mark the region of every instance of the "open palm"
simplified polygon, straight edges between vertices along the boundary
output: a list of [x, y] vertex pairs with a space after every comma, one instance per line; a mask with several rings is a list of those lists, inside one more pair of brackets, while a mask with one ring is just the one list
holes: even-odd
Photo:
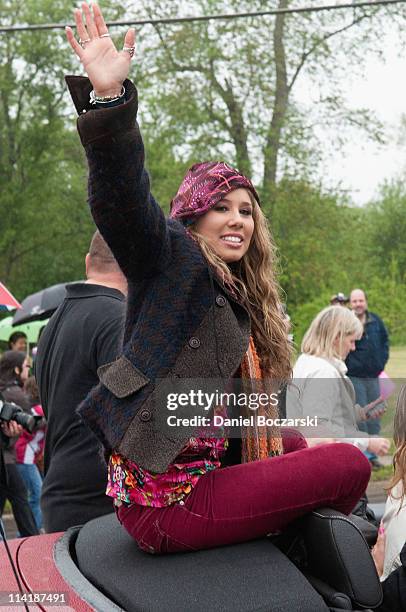
[[[77, 32], [81, 40], [81, 44], [76, 40], [71, 28], [66, 28], [67, 38], [72, 48], [79, 57], [92, 84], [96, 95], [101, 96], [119, 95], [122, 84], [129, 72], [131, 56], [127, 50], [118, 51], [109, 36], [107, 27], [100, 9], [96, 4], [92, 5], [93, 15], [87, 3], [83, 3], [82, 8], [84, 20], [82, 18], [82, 12], [78, 9], [74, 10]], [[130, 29], [125, 36], [124, 49], [134, 48], [135, 38], [134, 30]]]

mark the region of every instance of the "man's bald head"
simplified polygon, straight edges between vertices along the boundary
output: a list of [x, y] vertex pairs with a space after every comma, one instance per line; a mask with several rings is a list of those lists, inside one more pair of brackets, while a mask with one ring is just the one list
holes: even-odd
[[350, 306], [354, 313], [359, 317], [363, 316], [366, 311], [368, 307], [366, 292], [361, 289], [357, 288], [352, 290], [350, 296]]
[[88, 282], [104, 285], [117, 288], [121, 291], [126, 294], [127, 282], [111, 250], [98, 230], [93, 235], [90, 245], [89, 251], [86, 257], [86, 273]]
[[93, 271], [100, 272], [118, 270], [120, 269], [111, 250], [98, 230], [94, 234], [91, 241], [89, 249], [89, 272]]

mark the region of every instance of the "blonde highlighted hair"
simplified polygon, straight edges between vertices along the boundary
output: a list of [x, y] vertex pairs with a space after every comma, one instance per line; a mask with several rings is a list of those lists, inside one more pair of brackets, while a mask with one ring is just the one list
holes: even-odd
[[401, 482], [402, 484], [402, 490], [399, 499], [400, 499], [399, 512], [406, 494], [406, 385], [404, 385], [401, 390], [398, 397], [394, 421], [394, 441], [396, 448], [393, 459], [394, 473], [390, 481], [387, 491], [394, 499], [393, 490], [396, 485]]
[[209, 245], [203, 236], [196, 231], [194, 224], [189, 227], [189, 231], [199, 245], [205, 257], [211, 266], [215, 268], [219, 277], [235, 291], [250, 314], [251, 320], [251, 331], [264, 375], [284, 381], [290, 377], [291, 371], [291, 347], [287, 336], [288, 332], [286, 319], [281, 304], [280, 289], [276, 279], [276, 271], [277, 265], [276, 248], [271, 236], [266, 219], [253, 195], [249, 191], [253, 209], [254, 230], [248, 251], [238, 263], [228, 266], [214, 251]]
[[335, 346], [335, 342], [338, 337], [338, 346], [341, 346], [344, 337], [355, 333], [358, 338], [362, 337], [363, 327], [361, 323], [354, 313], [350, 310], [341, 306], [329, 306], [321, 311], [312, 322], [303, 339], [301, 349], [302, 353], [328, 358], [328, 359], [335, 358], [342, 359]]

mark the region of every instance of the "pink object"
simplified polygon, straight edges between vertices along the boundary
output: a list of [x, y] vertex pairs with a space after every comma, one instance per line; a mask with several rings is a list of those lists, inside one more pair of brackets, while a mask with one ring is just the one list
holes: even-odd
[[[16, 462], [23, 464], [36, 464], [43, 454], [45, 443], [46, 424], [45, 424], [39, 426], [34, 433], [29, 433], [28, 431], [24, 431], [18, 438], [15, 444], [15, 448]], [[44, 417], [44, 413], [41, 405], [37, 404], [31, 408], [32, 413], [37, 416]]]
[[0, 305], [5, 306], [11, 309], [17, 309], [22, 308], [20, 304], [13, 296], [4, 285], [0, 282]]
[[108, 481], [106, 494], [121, 501], [138, 504], [143, 506], [164, 507], [184, 499], [196, 485], [200, 477], [221, 465], [220, 456], [224, 454], [226, 449], [225, 438], [197, 438], [190, 438], [185, 447], [164, 474], [153, 474], [142, 468], [135, 463], [115, 453], [111, 455], [108, 470]]
[[175, 503], [164, 508], [142, 506], [135, 503], [118, 507], [118, 519], [144, 552], [159, 554], [204, 549], [252, 540], [284, 529], [289, 523], [316, 508], [327, 506], [344, 513], [349, 514], [368, 483], [370, 475], [369, 462], [355, 446], [339, 443], [306, 448], [304, 437], [294, 437], [289, 442], [289, 454], [212, 470], [201, 477], [193, 491], [185, 499], [183, 504]]
[[238, 188], [244, 188], [251, 191], [258, 203], [260, 202], [259, 197], [251, 181], [241, 173], [224, 162], [202, 162], [194, 165], [190, 168], [182, 182], [176, 195], [171, 203], [170, 217], [178, 219], [193, 221], [204, 214], [220, 201], [231, 191]]
[[[95, 608], [86, 602], [63, 576], [55, 562], [55, 550], [61, 537], [62, 533], [52, 533], [34, 537], [9, 540], [9, 548], [25, 592], [34, 595], [34, 593], [54, 595], [65, 601], [65, 605], [47, 603], [27, 605], [27, 610], [47, 612], [73, 610], [77, 612], [94, 612]], [[16, 582], [4, 544], [0, 542], [0, 590], [3, 594], [18, 593]], [[24, 606], [14, 604], [10, 606], [2, 604], [1, 609], [5, 610], [8, 608], [17, 612], [23, 610]]]
[[379, 375], [379, 379], [380, 395], [384, 401], [385, 400], [388, 399], [394, 392], [396, 388], [395, 384], [383, 370]]

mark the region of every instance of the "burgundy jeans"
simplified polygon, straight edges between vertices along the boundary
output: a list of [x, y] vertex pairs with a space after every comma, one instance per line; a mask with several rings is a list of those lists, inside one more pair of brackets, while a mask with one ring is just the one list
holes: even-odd
[[369, 462], [356, 447], [343, 443], [336, 443], [307, 448], [305, 440], [299, 435], [283, 437], [284, 455], [249, 463], [240, 464], [214, 470], [202, 476], [193, 491], [181, 502], [162, 508], [152, 508], [134, 504], [118, 508], [118, 518], [129, 533], [144, 551], [157, 554], [197, 550], [246, 541], [280, 531], [290, 522], [318, 507], [327, 506], [349, 515], [366, 488], [370, 475]]

